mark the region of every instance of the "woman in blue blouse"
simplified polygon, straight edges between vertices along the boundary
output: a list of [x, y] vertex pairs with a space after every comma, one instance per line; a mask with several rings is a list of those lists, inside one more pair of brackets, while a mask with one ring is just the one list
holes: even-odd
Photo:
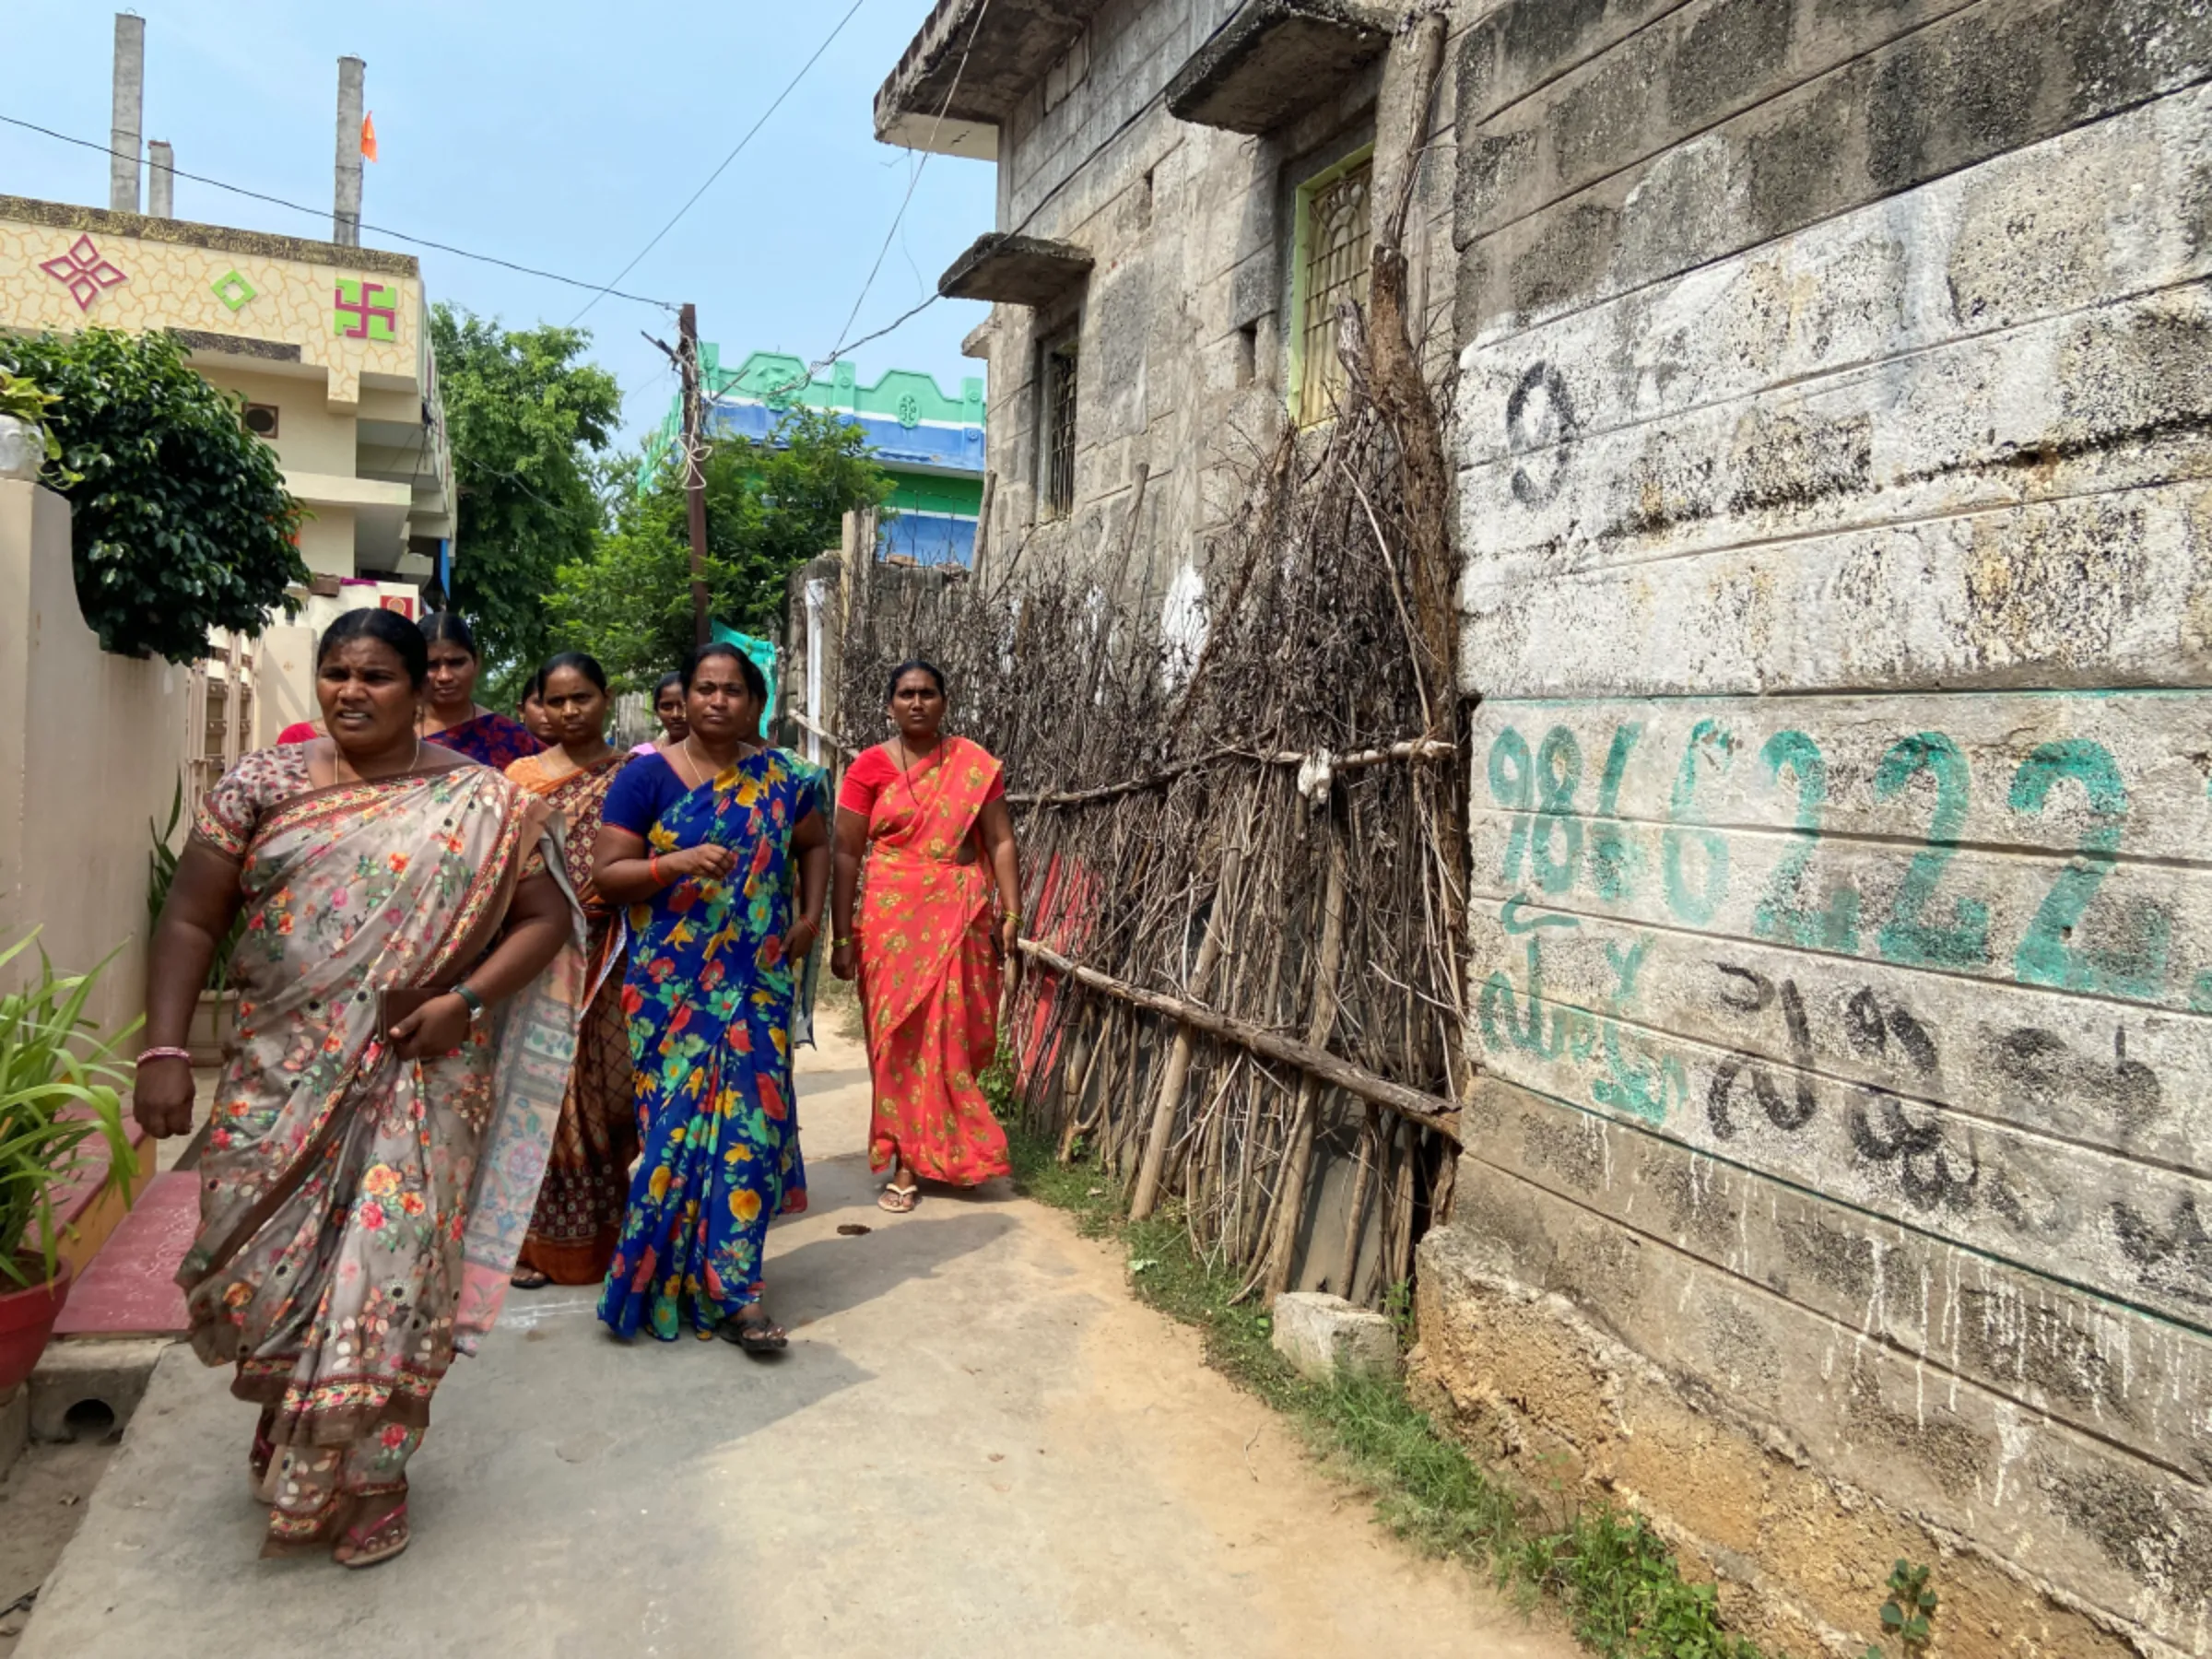
[[[687, 1316], [700, 1335], [716, 1335], [755, 1354], [784, 1348], [788, 1337], [762, 1311], [765, 1230], [775, 1215], [803, 1210], [806, 1197], [794, 1108], [789, 1034], [795, 964], [806, 960], [818, 938], [830, 858], [817, 782], [757, 738], [767, 690], [759, 669], [733, 646], [708, 644], [684, 668], [688, 735], [633, 760], [608, 789], [594, 850], [594, 886], [611, 902], [628, 904], [630, 947], [624, 994], [643, 1143], [619, 1242], [604, 1287], [599, 1316], [618, 1335], [674, 1339]], [[799, 869], [795, 920], [790, 864]]]

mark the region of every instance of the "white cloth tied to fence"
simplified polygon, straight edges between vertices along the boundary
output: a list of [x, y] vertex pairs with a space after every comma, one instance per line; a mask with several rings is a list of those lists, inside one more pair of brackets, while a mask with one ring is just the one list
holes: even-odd
[[1300, 762], [1296, 782], [1298, 792], [1315, 806], [1325, 803], [1333, 782], [1334, 773], [1334, 759], [1330, 751], [1323, 747], [1307, 755]]

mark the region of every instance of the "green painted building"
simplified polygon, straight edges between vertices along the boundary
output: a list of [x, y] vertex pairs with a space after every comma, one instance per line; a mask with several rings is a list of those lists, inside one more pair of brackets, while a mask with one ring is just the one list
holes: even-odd
[[[738, 436], [771, 441], [782, 413], [798, 405], [845, 417], [864, 431], [877, 460], [894, 479], [893, 516], [884, 528], [882, 553], [924, 564], [972, 564], [984, 473], [984, 382], [979, 378], [965, 379], [959, 398], [947, 397], [927, 372], [888, 370], [873, 385], [862, 386], [851, 363], [836, 362], [824, 377], [809, 379], [804, 360], [779, 353], [754, 352], [735, 371], [723, 367], [717, 346], [700, 343], [705, 430], [712, 436]], [[681, 407], [677, 399], [646, 448], [639, 486], [650, 488], [680, 433]]]

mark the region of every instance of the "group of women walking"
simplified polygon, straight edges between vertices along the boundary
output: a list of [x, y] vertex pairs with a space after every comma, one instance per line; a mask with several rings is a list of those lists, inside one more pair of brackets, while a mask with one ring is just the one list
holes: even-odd
[[1006, 1143], [976, 1080], [994, 1056], [1002, 965], [1018, 929], [1019, 875], [997, 761], [973, 742], [943, 734], [947, 687], [934, 666], [902, 665], [888, 688], [893, 737], [849, 765], [833, 806], [825, 772], [761, 738], [768, 692], [759, 668], [733, 646], [706, 645], [655, 691], [664, 738], [624, 752], [607, 743], [608, 681], [588, 654], [556, 655], [532, 679], [528, 725], [476, 704], [476, 647], [457, 618], [347, 612], [318, 643], [319, 719], [242, 759], [201, 802], [153, 942], [135, 1112], [156, 1136], [191, 1129], [195, 1092], [184, 1038], [215, 948], [241, 915], [236, 1042], [219, 1077], [201, 1152], [202, 1226], [180, 1273], [201, 1359], [235, 1367], [234, 1393], [262, 1406], [248, 1466], [270, 1510], [265, 1554], [315, 1548], [354, 1568], [390, 1559], [408, 1544], [406, 1471], [444, 1372], [490, 1329], [511, 1287], [599, 1283], [599, 1316], [617, 1335], [720, 1337], [759, 1356], [789, 1344], [764, 1304], [767, 1227], [806, 1205], [791, 1053], [828, 904], [834, 974], [859, 980], [876, 1096], [869, 1147], [886, 1210], [911, 1211], [924, 1179], [971, 1186], [1007, 1170]]

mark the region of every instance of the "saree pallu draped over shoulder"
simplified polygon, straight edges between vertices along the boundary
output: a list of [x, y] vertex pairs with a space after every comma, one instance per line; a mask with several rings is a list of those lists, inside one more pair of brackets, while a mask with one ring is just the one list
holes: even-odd
[[450, 1362], [492, 1326], [530, 1217], [570, 1070], [583, 986], [582, 927], [539, 980], [472, 1030], [453, 1056], [407, 1062], [392, 1053], [377, 1026], [382, 990], [454, 984], [491, 945], [523, 873], [544, 860], [565, 888], [558, 833], [545, 830], [546, 811], [494, 771], [472, 767], [307, 791], [262, 812], [242, 853], [245, 928], [231, 970], [240, 991], [237, 1045], [220, 1077], [201, 1165], [202, 1227], [180, 1271], [200, 1358], [238, 1368], [232, 1392], [265, 1405], [263, 1434], [277, 1448], [352, 1448], [367, 1464], [405, 1462]]
[[871, 811], [855, 939], [873, 1084], [870, 1161], [878, 1171], [902, 1161], [921, 1177], [968, 1187], [1009, 1171], [1006, 1142], [976, 1078], [994, 1059], [1002, 971], [993, 934], [994, 879], [982, 861], [959, 862], [1001, 767], [995, 757], [966, 738], [944, 738], [935, 765], [879, 790]]
[[608, 788], [632, 756], [617, 753], [592, 766], [557, 773], [558, 750], [519, 760], [507, 770], [510, 780], [562, 815], [568, 875], [582, 906], [586, 927], [587, 987], [575, 1058], [534, 1217], [516, 1265], [563, 1285], [596, 1285], [606, 1271], [619, 1237], [631, 1165], [639, 1152], [626, 1022], [620, 1005], [627, 937], [619, 918], [591, 886], [591, 861]]

